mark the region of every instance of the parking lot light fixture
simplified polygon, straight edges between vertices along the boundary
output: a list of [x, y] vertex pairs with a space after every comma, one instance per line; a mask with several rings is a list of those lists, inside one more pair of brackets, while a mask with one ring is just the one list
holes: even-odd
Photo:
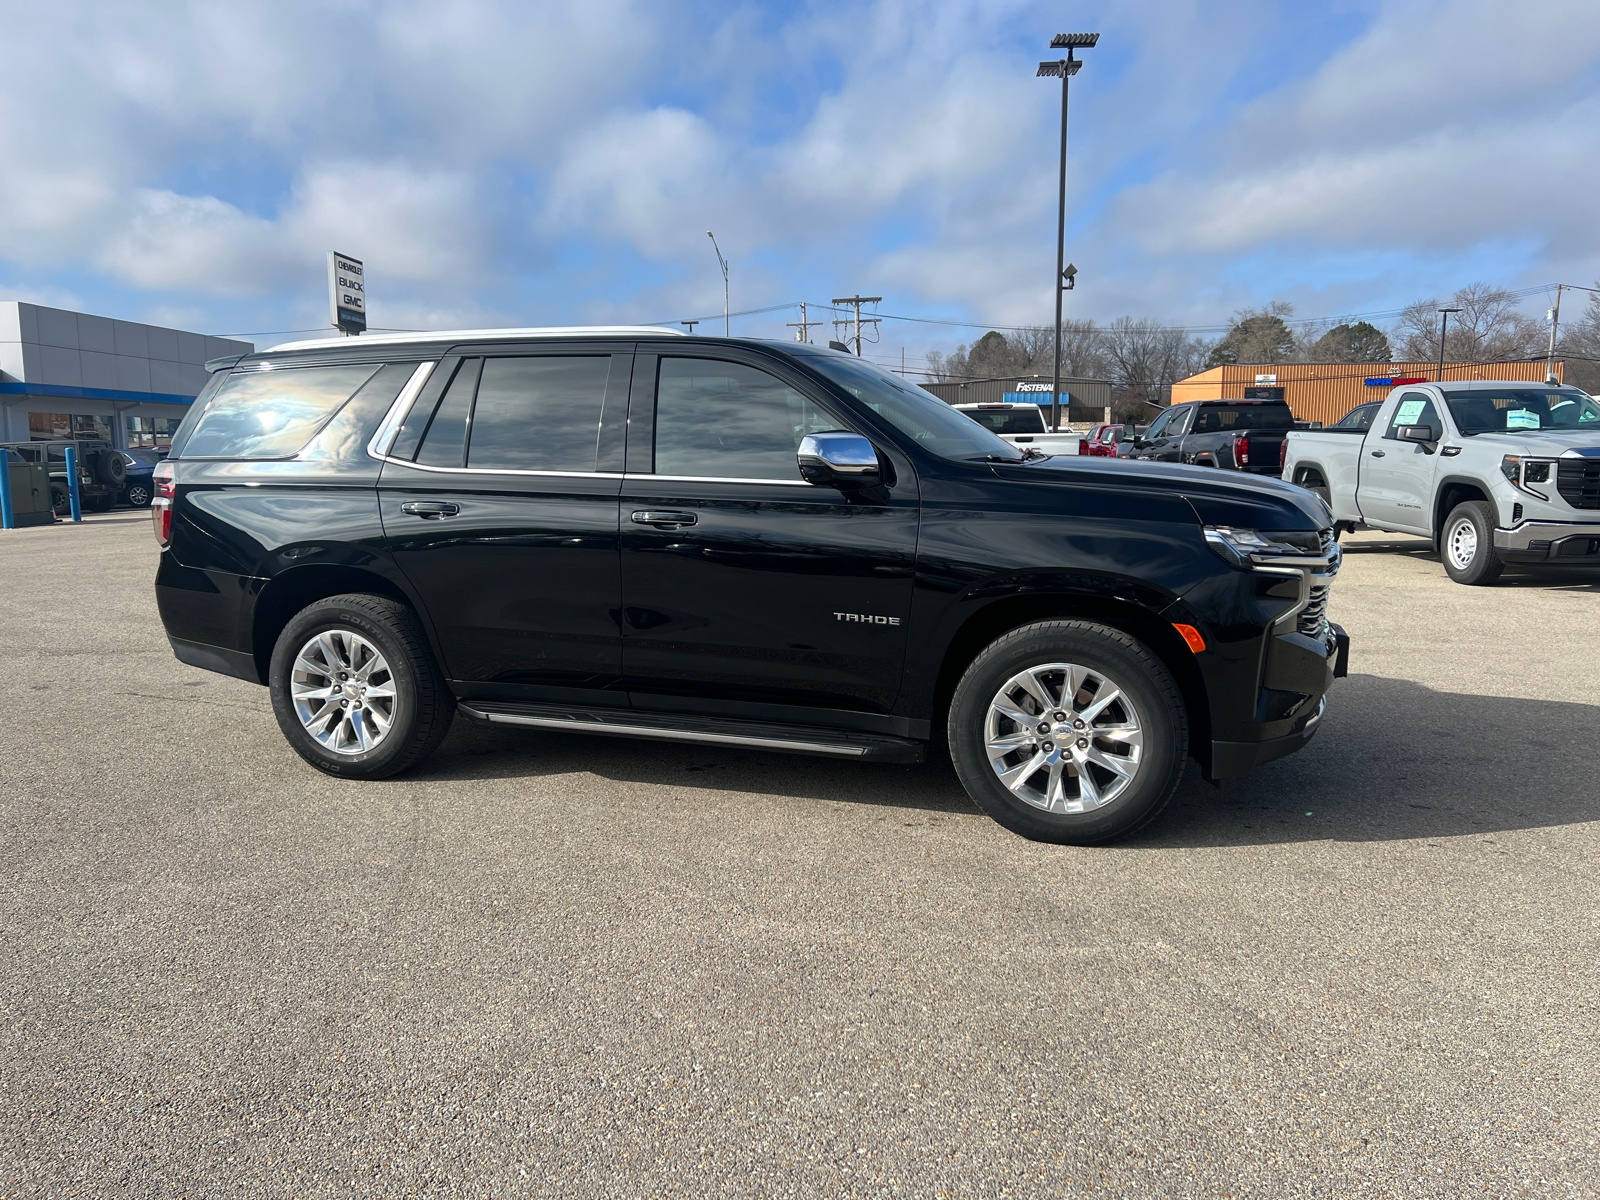
[[725, 306], [725, 336], [731, 336], [731, 320], [729, 312], [729, 271], [728, 264], [721, 254], [713, 232], [708, 230], [707, 235], [713, 242], [714, 250], [717, 256], [724, 280]]
[[1458, 307], [1444, 307], [1437, 310], [1441, 315], [1441, 327], [1439, 361], [1437, 381], [1442, 383], [1445, 358], [1445, 338], [1448, 316], [1453, 313], [1459, 313], [1463, 310]]
[[1066, 274], [1064, 246], [1068, 99], [1070, 78], [1077, 73], [1081, 64], [1075, 57], [1075, 49], [1095, 47], [1099, 33], [1055, 34], [1050, 47], [1067, 51], [1066, 57], [1052, 62], [1040, 62], [1035, 77], [1061, 78], [1062, 88], [1060, 132], [1059, 188], [1058, 203], [1058, 249], [1054, 278], [1055, 312], [1054, 362], [1051, 414], [1051, 428], [1059, 431], [1061, 420], [1061, 334], [1063, 291], [1073, 286], [1077, 272], [1073, 267], [1071, 275]]

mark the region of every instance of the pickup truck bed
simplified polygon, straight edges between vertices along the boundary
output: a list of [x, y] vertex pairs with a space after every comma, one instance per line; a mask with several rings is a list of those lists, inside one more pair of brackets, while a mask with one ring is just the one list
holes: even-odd
[[1130, 458], [1183, 463], [1274, 476], [1280, 474], [1284, 437], [1294, 424], [1288, 404], [1281, 400], [1213, 400], [1174, 404], [1143, 434], [1135, 438]]

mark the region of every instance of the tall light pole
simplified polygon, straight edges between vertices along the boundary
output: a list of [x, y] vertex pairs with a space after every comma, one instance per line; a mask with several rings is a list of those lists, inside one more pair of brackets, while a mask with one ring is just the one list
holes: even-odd
[[728, 281], [729, 273], [728, 264], [721, 254], [713, 233], [708, 230], [707, 235], [712, 241], [724, 279], [725, 305], [725, 336], [731, 336], [731, 326], [730, 322]]
[[1441, 318], [1440, 352], [1437, 381], [1441, 383], [1445, 359], [1445, 336], [1447, 327], [1448, 317], [1451, 313], [1460, 313], [1462, 308], [1438, 308]]
[[1064, 248], [1068, 100], [1069, 82], [1081, 65], [1074, 55], [1075, 49], [1095, 47], [1099, 33], [1059, 34], [1052, 38], [1051, 47], [1068, 49], [1066, 58], [1052, 62], [1041, 62], [1035, 77], [1059, 77], [1062, 81], [1058, 222], [1058, 252], [1054, 279], [1055, 301], [1055, 333], [1051, 428], [1059, 431], [1060, 423], [1061, 334], [1063, 291], [1073, 287], [1076, 270], [1070, 276], [1066, 274]]

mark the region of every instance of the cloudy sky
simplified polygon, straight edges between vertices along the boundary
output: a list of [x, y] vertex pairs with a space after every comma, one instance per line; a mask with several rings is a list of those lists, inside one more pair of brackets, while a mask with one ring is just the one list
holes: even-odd
[[[884, 295], [883, 312], [948, 321], [1020, 325], [1049, 320], [1059, 85], [1033, 77], [1052, 33], [1098, 29], [1103, 37], [1072, 86], [1068, 251], [1081, 272], [1068, 314], [1105, 319], [1131, 313], [1199, 327], [1273, 298], [1292, 300], [1301, 317], [1382, 313], [1478, 279], [1520, 288], [1600, 277], [1600, 5], [1591, 0], [1124, 0], [1118, 3], [695, 3], [343, 0], [152, 4], [0, 0], [0, 295], [273, 343], [327, 323], [325, 252], [332, 247], [367, 260], [372, 324], [396, 328], [671, 321], [721, 312], [721, 278], [706, 229], [730, 258], [735, 311], [862, 293]], [[875, 354], [895, 362], [981, 333], [955, 325], [886, 321]], [[785, 337], [791, 309], [734, 319], [734, 333]]]

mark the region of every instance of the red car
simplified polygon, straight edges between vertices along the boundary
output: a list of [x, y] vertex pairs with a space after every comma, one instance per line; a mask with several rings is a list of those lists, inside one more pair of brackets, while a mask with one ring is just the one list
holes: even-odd
[[1080, 456], [1117, 457], [1117, 448], [1124, 439], [1125, 424], [1103, 424], [1095, 427], [1086, 438], [1080, 440]]

